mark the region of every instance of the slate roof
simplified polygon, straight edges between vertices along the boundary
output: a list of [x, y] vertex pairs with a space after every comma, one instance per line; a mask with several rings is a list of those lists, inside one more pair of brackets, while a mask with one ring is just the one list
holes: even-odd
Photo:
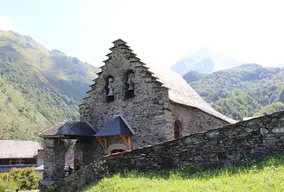
[[182, 76], [175, 72], [170, 69], [160, 68], [155, 67], [152, 65], [145, 65], [149, 68], [148, 70], [153, 73], [154, 78], [155, 77], [159, 79], [156, 80], [160, 82], [169, 90], [169, 99], [174, 102], [180, 104], [197, 108], [205, 112], [223, 120], [230, 123], [236, 123], [236, 121], [222, 114], [215, 110], [205, 101], [203, 99], [182, 77]]
[[42, 133], [41, 132], [40, 136], [45, 138], [54, 137], [68, 136], [75, 137], [91, 137], [95, 135], [96, 133], [95, 131], [88, 123], [84, 122], [61, 122], [49, 128]]
[[38, 142], [25, 140], [0, 140], [0, 159], [19, 158], [33, 158], [38, 154], [38, 150], [42, 148]]
[[112, 121], [104, 126], [95, 136], [104, 136], [119, 135], [121, 134], [134, 135], [134, 131], [130, 128], [121, 116], [116, 116]]

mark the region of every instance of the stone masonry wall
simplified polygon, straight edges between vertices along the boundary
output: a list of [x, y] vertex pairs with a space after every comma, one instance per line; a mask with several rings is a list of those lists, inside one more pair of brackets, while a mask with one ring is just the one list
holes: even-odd
[[[136, 133], [132, 138], [132, 145], [133, 149], [144, 146], [151, 145], [171, 139], [171, 131], [172, 127], [171, 120], [171, 115], [169, 111], [165, 110], [169, 105], [168, 93], [167, 88], [162, 87], [160, 83], [156, 80], [144, 65], [127, 46], [123, 44], [116, 44], [111, 50], [113, 51], [108, 55], [109, 59], [105, 63], [100, 74], [92, 87], [94, 89], [90, 93], [84, 104], [80, 106], [80, 111], [81, 121], [85, 121], [91, 124], [97, 131], [110, 121], [117, 115], [121, 115], [135, 132]], [[127, 73], [129, 70], [133, 70], [135, 78], [134, 79], [134, 91], [135, 97], [129, 99], [125, 99], [125, 94], [126, 88], [125, 86]], [[107, 102], [106, 97], [106, 92], [107, 78], [110, 74], [114, 79], [113, 85], [114, 89], [114, 101]]]
[[171, 102], [170, 107], [171, 110], [174, 117], [173, 119], [172, 126], [174, 123], [174, 121], [179, 120], [181, 125], [180, 130], [181, 136], [184, 136], [196, 133], [203, 131], [205, 131], [219, 127], [224, 126], [229, 124], [229, 123], [225, 121], [214, 116], [208, 114], [204, 112], [199, 109]]
[[53, 180], [57, 180], [60, 178], [64, 177], [64, 175], [65, 155], [68, 149], [66, 146], [65, 142], [63, 140], [55, 139], [44, 139], [44, 173], [43, 177], [47, 179]]
[[265, 155], [284, 151], [284, 111], [276, 113], [247, 121], [240, 122], [233, 125], [228, 125], [218, 129], [213, 129], [206, 132], [194, 134], [177, 139], [152, 146], [118, 154], [103, 157], [99, 160], [88, 165], [57, 184], [58, 191], [74, 192], [83, 187], [92, 183], [96, 183], [105, 176], [108, 176], [126, 169], [133, 169], [142, 171], [181, 167], [191, 164], [200, 164], [210, 166], [223, 166], [253, 158]]
[[93, 161], [97, 159], [99, 159], [99, 157], [103, 156], [103, 149], [101, 145], [96, 138], [78, 138], [74, 146], [74, 169], [76, 169], [76, 170], [83, 166], [87, 165]]

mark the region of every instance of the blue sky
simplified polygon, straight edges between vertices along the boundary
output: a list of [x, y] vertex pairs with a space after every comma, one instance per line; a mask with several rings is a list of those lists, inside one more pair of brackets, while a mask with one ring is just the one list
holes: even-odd
[[167, 67], [178, 61], [182, 56], [195, 51], [200, 47], [207, 47], [217, 52], [232, 56], [238, 59], [250, 62], [255, 62], [267, 66], [275, 66], [284, 63], [284, 30], [283, 23], [284, 13], [282, 9], [284, 2], [277, 0], [195, 0], [104, 0], [0, 0], [0, 29], [6, 30], [11, 29], [30, 36], [49, 49], [58, 49], [71, 56], [75, 56], [83, 61], [87, 61], [95, 65], [101, 65], [114, 40], [121, 38], [128, 42], [131, 47], [144, 61]]

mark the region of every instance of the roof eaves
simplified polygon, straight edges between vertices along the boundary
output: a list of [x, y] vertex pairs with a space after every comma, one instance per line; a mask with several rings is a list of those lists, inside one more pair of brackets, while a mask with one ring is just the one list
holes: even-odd
[[124, 118], [120, 115], [116, 115], [115, 118], [117, 116], [121, 118], [127, 126], [134, 136], [135, 134], [135, 132]]

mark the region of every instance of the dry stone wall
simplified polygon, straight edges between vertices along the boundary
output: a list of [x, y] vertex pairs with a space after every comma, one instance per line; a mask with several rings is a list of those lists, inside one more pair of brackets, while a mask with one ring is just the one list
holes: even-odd
[[89, 184], [98, 182], [102, 178], [127, 169], [133, 169], [142, 171], [181, 167], [192, 164], [200, 164], [208, 166], [223, 166], [253, 158], [284, 151], [284, 112], [279, 112], [271, 115], [237, 123], [233, 125], [229, 125], [216, 129], [183, 137], [175, 140], [169, 141], [156, 145], [114, 155], [104, 157], [97, 161], [90, 164], [58, 183], [56, 190], [70, 192], [76, 191]]

